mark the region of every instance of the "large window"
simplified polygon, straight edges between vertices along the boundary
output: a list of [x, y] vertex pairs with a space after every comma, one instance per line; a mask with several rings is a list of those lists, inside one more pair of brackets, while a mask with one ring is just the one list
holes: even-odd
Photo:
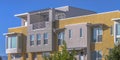
[[90, 60], [102, 60], [102, 52], [100, 51], [93, 51], [92, 54], [92, 59]]
[[8, 50], [10, 48], [17, 48], [17, 39], [18, 41], [17, 36], [10, 36], [12, 37], [8, 37], [7, 40], [7, 46]]
[[101, 27], [97, 27], [93, 28], [93, 42], [101, 42], [102, 41], [102, 37], [103, 31]]
[[44, 33], [44, 44], [48, 44], [48, 33]]
[[33, 34], [31, 35], [30, 36], [30, 45], [34, 45], [34, 39], [35, 39]]
[[116, 24], [116, 34], [119, 35], [120, 35], [120, 24]]
[[69, 30], [69, 38], [72, 38], [72, 30]]
[[62, 45], [63, 44], [64, 36], [64, 32], [60, 32], [58, 35], [58, 45]]
[[37, 45], [40, 45], [41, 43], [41, 34], [37, 34]]

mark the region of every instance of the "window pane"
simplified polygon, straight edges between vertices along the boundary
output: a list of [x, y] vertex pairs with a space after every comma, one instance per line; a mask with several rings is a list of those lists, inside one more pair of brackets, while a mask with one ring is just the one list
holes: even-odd
[[113, 35], [113, 33], [114, 27], [112, 25], [110, 29], [110, 34]]
[[34, 45], [34, 35], [30, 35], [30, 45]]
[[7, 48], [11, 48], [11, 37], [8, 37], [7, 40]]
[[96, 51], [94, 51], [92, 52], [92, 56], [91, 60], [96, 60]]
[[64, 37], [64, 33], [62, 32], [61, 31], [58, 35], [58, 45], [62, 45], [63, 43]]
[[50, 52], [43, 52], [42, 55], [44, 57], [49, 57], [50, 56]]
[[12, 48], [17, 48], [17, 38], [18, 37], [14, 36], [11, 38], [12, 42], [11, 40], [12, 44]]
[[116, 42], [119, 43], [120, 43], [120, 38], [116, 38]]
[[93, 31], [93, 41], [96, 42], [97, 38], [97, 28], [94, 28]]
[[117, 24], [116, 27], [116, 34], [119, 35], [120, 35], [120, 24]]
[[82, 28], [80, 28], [80, 37], [82, 37]]
[[94, 28], [93, 31], [93, 42], [101, 42], [102, 40], [102, 34], [103, 32], [101, 27], [96, 27], [98, 28]]
[[72, 30], [69, 30], [69, 38], [73, 37], [72, 36]]
[[30, 35], [30, 40], [33, 41], [34, 41], [34, 35]]
[[40, 45], [41, 43], [41, 35], [39, 34], [37, 34], [37, 45]]
[[48, 44], [48, 33], [44, 33], [44, 44]]

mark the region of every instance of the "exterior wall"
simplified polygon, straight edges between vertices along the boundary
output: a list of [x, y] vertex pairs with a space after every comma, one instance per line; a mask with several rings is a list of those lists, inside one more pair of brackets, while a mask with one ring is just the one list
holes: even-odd
[[[54, 43], [53, 36], [53, 27], [52, 29], [53, 26], [52, 21], [55, 19], [53, 18], [54, 16], [53, 12], [54, 14], [54, 10], [49, 10], [49, 20], [50, 21], [46, 22], [46, 27], [44, 28], [42, 28], [34, 30], [32, 28], [32, 24], [30, 24], [30, 15], [28, 18], [28, 33], [27, 37], [28, 35], [27, 40], [27, 52], [39, 52], [50, 51], [54, 50], [54, 46], [53, 43], [54, 45], [53, 41]], [[30, 34], [34, 34], [35, 38], [36, 38], [36, 34], [39, 33], [42, 35], [41, 45], [38, 46], [36, 43], [37, 40], [35, 39], [34, 44], [33, 46], [30, 46], [30, 36], [29, 38]], [[48, 44], [43, 44], [44, 40], [43, 42], [43, 35], [44, 33], [48, 33]]]
[[[108, 48], [113, 48], [114, 46], [114, 39], [112, 35], [110, 33], [110, 26], [113, 26], [114, 24], [114, 22], [110, 20], [112, 20], [114, 18], [119, 18], [120, 16], [119, 12], [108, 12], [110, 13], [105, 13], [101, 14], [103, 13], [99, 14], [95, 14], [86, 16], [84, 16], [73, 18], [63, 19], [56, 22], [60, 25], [57, 26], [60, 28], [65, 28], [66, 25], [72, 24], [83, 23], [88, 22], [86, 23], [97, 24], [99, 23], [104, 24], [103, 29], [103, 34], [102, 39], [103, 37], [102, 42], [97, 43], [93, 42], [92, 41], [90, 47], [91, 45], [90, 49], [91, 47], [91, 52], [95, 50], [101, 50], [103, 55], [103, 56], [109, 53], [107, 52], [109, 51]], [[109, 44], [106, 43], [110, 42], [109, 43]], [[103, 59], [104, 60], [104, 56]]]
[[[21, 27], [11, 28], [7, 31], [10, 33], [14, 32], [17, 33], [22, 33], [22, 39], [20, 40], [23, 40], [22, 43], [19, 43], [23, 45], [22, 46], [21, 49], [22, 47], [22, 52], [19, 54], [21, 54], [21, 58], [18, 59], [23, 60], [25, 60], [26, 50], [26, 42], [27, 38], [26, 40], [27, 32], [27, 27], [23, 26], [25, 27]], [[8, 54], [8, 60], [12, 60], [11, 55], [12, 54]]]
[[[67, 48], [80, 48], [87, 47], [87, 39], [90, 39], [88, 38], [87, 37], [87, 31], [86, 33], [87, 29], [87, 23], [82, 23], [80, 24], [76, 24], [66, 25], [65, 28], [65, 39], [67, 46]], [[72, 30], [72, 36], [70, 39], [69, 36], [69, 30]], [[84, 36], [80, 37], [80, 27], [82, 30], [82, 35]], [[84, 42], [84, 43], [83, 44], [83, 42]]]

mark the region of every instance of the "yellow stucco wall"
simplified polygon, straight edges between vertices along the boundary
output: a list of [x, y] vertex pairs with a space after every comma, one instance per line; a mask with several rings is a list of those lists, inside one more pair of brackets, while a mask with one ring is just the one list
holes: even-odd
[[[23, 27], [10, 28], [8, 30], [9, 33], [15, 32], [16, 33], [22, 33], [23, 34], [22, 37], [25, 41], [24, 37], [25, 39], [27, 35], [27, 27], [23, 26]], [[21, 54], [21, 60], [25, 60], [26, 58], [25, 59], [26, 53], [26, 42], [23, 42], [24, 46], [23, 47], [23, 52], [19, 54]], [[11, 57], [9, 53], [8, 56], [8, 60], [11, 60]], [[26, 39], [26, 41], [27, 41], [27, 40]]]
[[91, 51], [97, 50], [101, 50], [103, 55], [103, 56], [107, 54], [108, 54], [108, 48], [113, 48], [114, 46], [114, 38], [110, 33], [110, 27], [114, 25], [114, 21], [111, 20], [114, 18], [120, 18], [120, 12], [109, 12], [109, 13], [95, 14], [87, 16], [75, 17], [77, 18], [73, 17], [75, 18], [69, 18], [57, 21], [58, 26], [56, 27], [60, 28], [64, 28], [65, 26], [66, 25], [71, 24], [84, 23], [88, 22], [87, 23], [97, 24], [98, 23], [105, 24], [104, 28], [103, 29], [103, 33], [102, 42], [98, 43], [91, 43]]

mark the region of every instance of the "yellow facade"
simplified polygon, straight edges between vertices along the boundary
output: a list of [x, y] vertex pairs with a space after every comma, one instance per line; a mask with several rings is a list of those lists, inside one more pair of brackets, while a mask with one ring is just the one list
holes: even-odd
[[[9, 29], [8, 30], [9, 33], [16, 32], [14, 33], [19, 33], [23, 34], [22, 37], [24, 39], [24, 41], [27, 36], [27, 27], [25, 26], [22, 27], [11, 28]], [[27, 59], [25, 58], [26, 56], [26, 42], [23, 42], [24, 46], [23, 47], [23, 51], [24, 52], [20, 53], [17, 54], [21, 54], [21, 58], [19, 59], [23, 60]], [[11, 54], [8, 54], [8, 60], [11, 60]], [[26, 41], [27, 41], [27, 40], [26, 39]]]
[[111, 20], [114, 18], [120, 18], [120, 12], [110, 12], [108, 13], [95, 14], [91, 15], [78, 17], [69, 18], [61, 20], [59, 20], [59, 21], [58, 25], [59, 23], [58, 27], [60, 28], [64, 28], [66, 24], [67, 25], [72, 24], [82, 23], [86, 23], [99, 24], [99, 23], [104, 24], [103, 29], [103, 33], [102, 42], [95, 43], [91, 43], [91, 51], [97, 50], [101, 50], [103, 55], [103, 60], [104, 60], [104, 57], [107, 53], [108, 55], [108, 48], [113, 48], [114, 46], [114, 36], [110, 34], [110, 27], [114, 25], [114, 22]]
[[[99, 24], [99, 23], [104, 24], [103, 29], [103, 33], [102, 42], [96, 43], [91, 43], [91, 48], [90, 46], [91, 50], [92, 51], [97, 50], [101, 50], [103, 55], [104, 56], [107, 54], [108, 54], [108, 48], [113, 48], [114, 46], [114, 36], [110, 34], [110, 27], [114, 25], [114, 22], [111, 20], [114, 18], [120, 18], [120, 12], [109, 12], [107, 13], [95, 14], [83, 16], [70, 18], [60, 20], [56, 21], [56, 25], [57, 23], [56, 27], [57, 27], [61, 29], [61, 28], [65, 28], [65, 26], [71, 24], [84, 23]], [[20, 27], [16, 28], [11, 28], [7, 31], [10, 33], [12, 32], [21, 33], [24, 35], [23, 37], [27, 36], [27, 27]], [[30, 53], [26, 53], [26, 46], [25, 44], [23, 48], [24, 50], [25, 51], [19, 54], [22, 54], [21, 60], [29, 60], [33, 60], [33, 54], [35, 53], [28, 52]], [[37, 59], [39, 60], [43, 60], [42, 55], [42, 53], [38, 52], [40, 53], [36, 52], [37, 54]], [[8, 60], [11, 60], [11, 57], [9, 53], [8, 56]], [[26, 58], [26, 54], [28, 54], [28, 58], [26, 59], [25, 56]], [[59, 48], [58, 48], [60, 52], [61, 50], [60, 46]], [[104, 60], [104, 58], [103, 56], [103, 60]]]

